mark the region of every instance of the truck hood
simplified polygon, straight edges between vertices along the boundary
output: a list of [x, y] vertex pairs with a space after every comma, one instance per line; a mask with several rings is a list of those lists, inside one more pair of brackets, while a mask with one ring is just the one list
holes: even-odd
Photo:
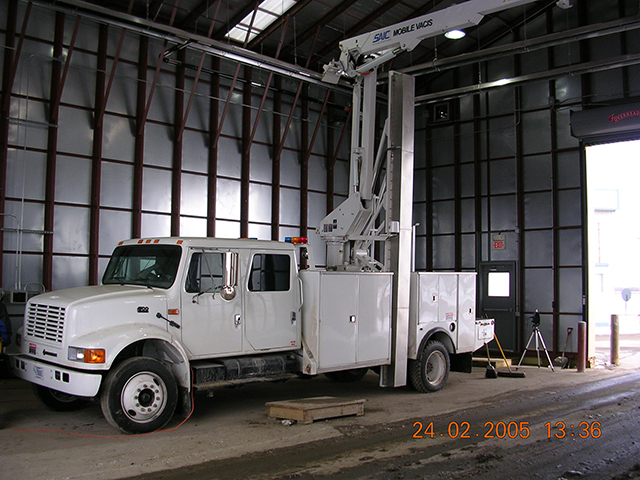
[[30, 303], [51, 305], [68, 308], [79, 302], [84, 304], [103, 301], [105, 300], [110, 301], [120, 298], [124, 301], [131, 300], [137, 298], [157, 297], [159, 295], [164, 298], [164, 294], [162, 292], [142, 286], [120, 285], [101, 285], [97, 286], [78, 287], [54, 291], [35, 296], [31, 299]]
[[166, 329], [166, 321], [156, 316], [159, 312], [163, 317], [167, 315], [167, 296], [164, 290], [147, 288], [143, 286], [115, 285], [107, 286], [94, 286], [74, 288], [56, 291], [36, 296], [29, 300], [26, 315], [29, 316], [32, 310], [40, 311], [44, 309], [49, 312], [49, 307], [55, 307], [63, 311], [65, 337], [65, 341], [72, 341], [85, 335], [91, 335], [127, 325], [134, 329], [152, 325]]

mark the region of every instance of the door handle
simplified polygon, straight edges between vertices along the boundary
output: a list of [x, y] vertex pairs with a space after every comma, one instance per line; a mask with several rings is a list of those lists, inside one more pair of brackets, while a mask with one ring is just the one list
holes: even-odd
[[241, 316], [240, 314], [236, 314], [235, 316], [234, 314], [234, 324], [236, 327], [241, 325]]

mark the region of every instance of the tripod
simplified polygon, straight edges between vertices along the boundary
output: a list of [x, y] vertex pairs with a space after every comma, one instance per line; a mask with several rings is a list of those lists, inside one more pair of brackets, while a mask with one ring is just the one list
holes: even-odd
[[543, 338], [539, 328], [540, 324], [540, 316], [537, 310], [532, 318], [533, 326], [533, 330], [530, 336], [527, 344], [524, 350], [520, 360], [515, 370], [519, 369], [526, 354], [528, 348], [535, 336], [535, 347], [537, 355], [538, 367], [539, 369], [541, 366], [539, 344], [541, 343], [547, 358], [549, 362], [549, 368], [553, 371], [555, 371]]

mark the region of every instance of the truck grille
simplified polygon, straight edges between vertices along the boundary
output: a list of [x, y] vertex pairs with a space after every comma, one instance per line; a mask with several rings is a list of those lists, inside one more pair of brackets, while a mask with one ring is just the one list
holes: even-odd
[[26, 335], [33, 337], [58, 343], [62, 343], [65, 312], [65, 308], [56, 306], [35, 304], [31, 304], [28, 309], [26, 327]]

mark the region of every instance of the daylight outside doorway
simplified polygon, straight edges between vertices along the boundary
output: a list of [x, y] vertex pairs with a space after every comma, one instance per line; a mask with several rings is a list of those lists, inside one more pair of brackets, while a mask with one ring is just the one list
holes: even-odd
[[612, 313], [619, 315], [620, 335], [620, 358], [640, 352], [640, 140], [586, 146], [588, 229], [589, 285], [588, 299], [589, 305], [589, 357], [596, 355], [596, 365], [605, 365], [609, 363], [610, 322]]

